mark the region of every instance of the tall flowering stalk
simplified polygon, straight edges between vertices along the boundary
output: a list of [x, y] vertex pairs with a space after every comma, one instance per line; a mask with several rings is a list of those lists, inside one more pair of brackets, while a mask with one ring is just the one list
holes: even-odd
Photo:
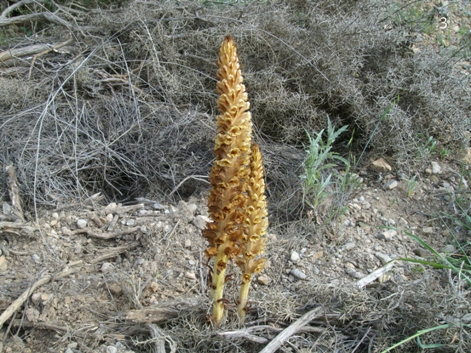
[[217, 92], [220, 96], [217, 103], [220, 113], [217, 117], [217, 133], [214, 150], [215, 160], [209, 176], [212, 189], [208, 198], [208, 208], [212, 222], [208, 223], [203, 235], [209, 243], [209, 248], [205, 251], [208, 258], [215, 257], [214, 269], [212, 274], [211, 295], [213, 299], [212, 319], [216, 323], [221, 322], [224, 312], [223, 292], [226, 275], [227, 263], [238, 255], [241, 250], [241, 245], [245, 237], [244, 230], [247, 216], [246, 209], [248, 201], [247, 190], [247, 181], [249, 177], [251, 138], [252, 125], [248, 99], [240, 69], [236, 48], [232, 37], [227, 36], [220, 46], [217, 64], [219, 68], [217, 75]]
[[262, 236], [266, 233], [267, 225], [266, 201], [264, 196], [263, 165], [260, 151], [257, 144], [251, 144], [252, 125], [248, 99], [240, 69], [236, 48], [232, 37], [227, 36], [219, 48], [217, 93], [221, 95], [218, 100], [217, 133], [214, 150], [215, 161], [210, 174], [211, 191], [208, 198], [208, 208], [211, 219], [203, 233], [209, 244], [206, 254], [209, 259], [215, 257], [212, 275], [211, 294], [213, 301], [212, 319], [217, 325], [222, 320], [224, 313], [224, 285], [226, 281], [227, 263], [233, 259], [242, 271], [242, 284], [239, 298], [238, 311], [240, 318], [245, 319], [248, 294], [253, 274], [262, 271], [266, 260], [258, 257], [265, 249], [265, 240]]
[[235, 261], [242, 271], [242, 283], [239, 296], [238, 313], [242, 321], [245, 319], [249, 289], [252, 279], [254, 273], [260, 273], [265, 266], [266, 258], [256, 258], [264, 252], [266, 238], [261, 236], [266, 234], [268, 224], [265, 193], [264, 172], [262, 158], [258, 145], [254, 143], [251, 150], [250, 174], [247, 184], [247, 193], [249, 198], [246, 210], [247, 215], [244, 241], [242, 245], [240, 254]]

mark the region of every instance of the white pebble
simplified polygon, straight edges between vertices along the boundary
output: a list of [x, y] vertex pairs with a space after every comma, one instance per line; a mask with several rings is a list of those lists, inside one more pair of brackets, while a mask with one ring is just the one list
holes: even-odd
[[289, 272], [295, 277], [301, 279], [305, 279], [307, 278], [306, 274], [301, 271], [297, 269], [293, 269]]
[[83, 229], [87, 227], [87, 221], [84, 219], [78, 219], [76, 223], [78, 228]]
[[291, 261], [296, 262], [300, 259], [300, 256], [298, 252], [294, 251], [291, 254], [291, 258], [290, 256]]

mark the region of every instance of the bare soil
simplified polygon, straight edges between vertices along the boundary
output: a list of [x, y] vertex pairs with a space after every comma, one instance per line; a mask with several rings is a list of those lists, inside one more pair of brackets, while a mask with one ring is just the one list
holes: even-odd
[[[207, 280], [208, 269], [204, 255], [205, 243], [201, 235], [207, 216], [204, 193], [208, 190], [202, 190], [203, 196], [190, 198], [175, 205], [161, 204], [160, 200], [140, 199], [131, 205], [96, 202], [41, 212], [37, 229], [28, 235], [6, 230], [2, 234], [2, 287], [0, 309], [4, 312], [24, 291], [28, 293], [27, 299], [3, 326], [3, 351], [8, 352], [137, 352], [152, 351], [152, 346], [169, 337], [153, 337], [149, 324], [166, 326], [178, 317], [189, 315], [204, 327], [209, 307]], [[286, 312], [286, 320], [296, 318], [295, 308], [276, 307], [313, 285], [323, 284], [335, 289], [346, 288], [353, 293], [404, 285], [418, 280], [426, 269], [397, 260], [390, 271], [364, 288], [357, 288], [356, 283], [389, 261], [401, 258], [429, 258], [431, 254], [414, 242], [405, 232], [416, 234], [439, 251], [455, 241], [440, 218], [440, 212], [453, 212], [449, 199], [461, 188], [456, 165], [440, 160], [441, 174], [422, 173], [412, 195], [408, 194], [407, 183], [394, 172], [384, 174], [369, 169], [362, 172], [363, 186], [357, 197], [350, 202], [348, 212], [336, 223], [326, 225], [321, 233], [315, 230], [323, 226], [312, 220], [282, 230], [271, 229], [266, 253], [269, 260], [266, 268], [254, 284], [249, 322], [273, 322], [274, 328], [280, 312]], [[177, 351], [182, 350], [181, 343], [190, 352], [191, 342], [174, 342]], [[388, 191], [384, 186], [392, 180], [398, 180], [398, 186]], [[47, 277], [48, 281], [32, 290], [33, 284]], [[261, 332], [259, 337], [273, 338], [273, 332]], [[447, 286], [432, 274], [436, 286]], [[304, 279], [295, 276], [293, 270], [304, 273]], [[229, 285], [228, 292], [234, 291], [237, 286]], [[388, 226], [399, 230], [390, 234]], [[309, 304], [303, 298], [298, 306]], [[214, 336], [221, 328], [211, 331]], [[235, 316], [229, 308], [229, 317]]]

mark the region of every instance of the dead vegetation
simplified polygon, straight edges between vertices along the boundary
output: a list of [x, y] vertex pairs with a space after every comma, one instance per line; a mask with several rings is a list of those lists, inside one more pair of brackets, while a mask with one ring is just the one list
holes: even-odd
[[[107, 201], [127, 202], [143, 195], [169, 203], [208, 191], [206, 179], [213, 157], [212, 151], [216, 111], [215, 75], [217, 49], [224, 35], [232, 34], [243, 49], [240, 53], [253, 116], [255, 139], [263, 150], [266, 167], [268, 198], [273, 227], [300, 228], [287, 222], [300, 219], [305, 213], [300, 179], [307, 133], [325, 128], [328, 116], [337, 127], [350, 125], [337, 150], [358, 156], [365, 147], [371, 154], [386, 156], [405, 169], [418, 164], [428, 137], [433, 136], [443, 148], [456, 152], [469, 141], [471, 98], [470, 78], [456, 65], [463, 59], [426, 46], [416, 53], [411, 49], [417, 35], [394, 18], [394, 12], [380, 1], [210, 2], [133, 1], [91, 9], [78, 2], [21, 1], [1, 3], [0, 27], [0, 163], [3, 168], [13, 165], [17, 171], [18, 199], [23, 201], [22, 217], [30, 222], [48, 210], [66, 210], [71, 204], [83, 210], [101, 210], [100, 201], [89, 200], [100, 191]], [[298, 286], [296, 293], [271, 288], [261, 291], [244, 330], [237, 322], [227, 322], [224, 330], [216, 330], [205, 323], [204, 287], [191, 292], [196, 299], [187, 306], [164, 300], [164, 319], [148, 322], [149, 314], [140, 312], [146, 286], [136, 287], [136, 278], [123, 272], [91, 279], [99, 283], [122, 283], [122, 292], [100, 309], [101, 327], [85, 323], [23, 321], [12, 314], [37, 287], [61, 279], [64, 258], [50, 263], [56, 271], [31, 282], [25, 278], [22, 290], [7, 293], [20, 299], [9, 312], [9, 332], [28, 332], [29, 327], [62, 335], [59, 342], [45, 333], [44, 346], [64, 347], [69, 330], [84, 343], [78, 348], [87, 353], [104, 342], [121, 339], [136, 352], [197, 352], [204, 351], [237, 352], [260, 351], [303, 315], [318, 309], [308, 322], [291, 330], [281, 351], [378, 352], [436, 322], [438, 318], [458, 320], [469, 307], [466, 289], [454, 278], [431, 274], [413, 282], [380, 284], [361, 292], [314, 281]], [[66, 237], [91, 236], [105, 249], [111, 246], [105, 241], [116, 241], [115, 250], [77, 265], [87, 268], [121, 253], [153, 245], [154, 240], [135, 239], [126, 246], [119, 242], [142, 229], [103, 231], [89, 228], [60, 233]], [[440, 351], [469, 351], [469, 334], [454, 328], [440, 333], [442, 342], [453, 342]], [[2, 232], [21, 237], [37, 235], [35, 226], [2, 221]], [[138, 209], [116, 211], [120, 220]], [[3, 197], [11, 189], [4, 175]], [[409, 342], [400, 351], [412, 351], [415, 343]], [[280, 244], [267, 250], [273, 254], [287, 244]], [[282, 278], [282, 268], [270, 274], [273, 278]], [[177, 252], [179, 247], [166, 243], [166, 249]], [[101, 306], [102, 302], [85, 302], [88, 307]], [[75, 283], [68, 287], [71, 293], [81, 287]], [[357, 167], [362, 167], [369, 162], [364, 158]], [[176, 217], [175, 229], [182, 226]]]

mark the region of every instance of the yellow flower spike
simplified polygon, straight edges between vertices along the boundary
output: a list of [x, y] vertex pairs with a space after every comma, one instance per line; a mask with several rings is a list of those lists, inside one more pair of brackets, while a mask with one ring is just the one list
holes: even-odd
[[236, 263], [240, 268], [242, 272], [242, 283], [239, 296], [238, 313], [241, 320], [244, 321], [246, 314], [247, 300], [253, 273], [260, 273], [264, 267], [266, 260], [265, 258], [254, 259], [258, 256], [262, 254], [265, 248], [265, 238], [260, 237], [265, 234], [268, 225], [267, 216], [266, 202], [264, 193], [265, 189], [263, 164], [261, 154], [258, 145], [254, 143], [251, 149], [250, 174], [247, 186], [248, 201], [247, 206], [247, 210], [249, 210], [245, 224], [245, 230], [247, 237], [246, 242], [242, 244], [241, 255], [236, 259]]
[[248, 238], [244, 233], [246, 216], [245, 209], [249, 201], [246, 192], [249, 176], [251, 136], [252, 126], [248, 103], [235, 45], [232, 37], [227, 36], [222, 43], [218, 54], [217, 92], [220, 96], [217, 103], [220, 114], [217, 118], [217, 134], [214, 147], [215, 161], [211, 171], [209, 180], [213, 188], [208, 197], [208, 203], [209, 215], [213, 222], [208, 224], [203, 233], [209, 244], [209, 248], [205, 254], [210, 258], [215, 257], [212, 277], [211, 294], [213, 301], [212, 319], [214, 323], [219, 324], [224, 316], [224, 304], [223, 293], [228, 261], [238, 256], [241, 251], [241, 243]]

